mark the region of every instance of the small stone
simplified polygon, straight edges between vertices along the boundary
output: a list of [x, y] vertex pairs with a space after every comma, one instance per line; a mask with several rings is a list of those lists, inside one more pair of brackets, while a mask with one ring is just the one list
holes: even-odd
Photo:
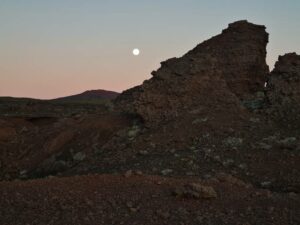
[[261, 119], [252, 117], [248, 120], [251, 122], [255, 123], [259, 123], [261, 121], [259, 120]]
[[270, 150], [272, 147], [273, 146], [268, 144], [261, 142], [263, 143], [259, 143], [258, 145], [260, 149], [266, 150]]
[[189, 160], [188, 163], [188, 165], [193, 165], [194, 163], [194, 161], [193, 160]]
[[128, 131], [127, 135], [130, 139], [134, 139], [140, 131], [140, 128], [136, 125], [135, 125]]
[[126, 203], [127, 208], [128, 207], [130, 211], [135, 213], [136, 212], [138, 211], [138, 207], [134, 207], [134, 206], [133, 202], [129, 202], [131, 201], [127, 202]]
[[265, 93], [261, 91], [257, 91], [259, 92], [256, 92], [256, 97], [259, 98], [264, 98], [265, 97]]
[[247, 164], [243, 163], [238, 166], [238, 167], [243, 170], [246, 170], [247, 168]]
[[217, 194], [213, 187], [201, 185], [202, 184], [192, 183], [190, 184], [188, 184], [183, 187], [177, 187], [172, 191], [173, 195], [181, 197], [191, 198], [202, 199], [208, 199], [217, 198]]
[[179, 209], [178, 207], [177, 213], [181, 216], [185, 216], [189, 214], [189, 211], [187, 209], [180, 207]]
[[210, 134], [208, 133], [206, 133], [201, 136], [204, 138], [209, 138]]
[[262, 188], [270, 188], [272, 184], [272, 182], [270, 181], [263, 181], [265, 182], [261, 182], [261, 184], [260, 184]]
[[149, 154], [148, 151], [144, 150], [139, 151], [139, 154], [142, 155], [148, 155]]
[[136, 208], [130, 208], [130, 211], [135, 213], [136, 212], [139, 210]]
[[207, 179], [205, 180], [210, 179], [212, 178], [211, 174], [205, 174], [204, 176], [203, 174], [203, 179]]
[[193, 151], [194, 150], [197, 148], [194, 146], [190, 146], [190, 148], [189, 149]]
[[228, 159], [226, 160], [222, 163], [223, 165], [223, 166], [227, 167], [235, 165], [234, 164], [234, 160], [232, 159]]
[[221, 162], [221, 157], [218, 155], [214, 156], [213, 159], [217, 162]]
[[74, 160], [77, 161], [83, 161], [86, 157], [85, 153], [81, 152], [77, 152], [73, 157]]
[[151, 142], [150, 145], [151, 148], [156, 148], [156, 144]]
[[271, 136], [268, 137], [264, 138], [263, 137], [263, 142], [270, 143], [275, 143], [277, 139], [277, 136], [275, 135]]
[[284, 139], [279, 141], [280, 146], [283, 148], [291, 149], [296, 148], [297, 140], [295, 137], [288, 137]]
[[28, 132], [28, 129], [25, 125], [21, 130], [20, 132], [23, 133]]
[[213, 187], [201, 185], [202, 184], [192, 183], [190, 185], [189, 183], [186, 187], [194, 192], [193, 195], [194, 197], [199, 198], [209, 199], [213, 198], [217, 198], [217, 194]]
[[197, 222], [202, 223], [204, 219], [203, 218], [202, 216], [197, 216], [196, 218]]
[[299, 197], [297, 193], [291, 192], [289, 193], [288, 194], [289, 198], [293, 199], [297, 199]]
[[126, 206], [129, 208], [132, 208], [133, 207], [133, 203], [131, 202], [126, 202]]
[[143, 172], [139, 170], [138, 170], [134, 172], [136, 173], [135, 174], [140, 176], [143, 175]]
[[226, 182], [231, 184], [234, 185], [242, 187], [250, 187], [250, 185], [245, 183], [245, 182], [235, 177], [230, 174], [224, 173], [220, 173], [216, 175], [216, 178], [221, 182]]
[[113, 199], [108, 199], [108, 201], [113, 208], [117, 207], [117, 202]]
[[165, 169], [161, 171], [161, 174], [165, 176], [173, 172], [173, 170], [171, 169]]
[[27, 170], [21, 170], [20, 172], [20, 176], [23, 176], [27, 174]]
[[168, 219], [170, 217], [170, 213], [168, 211], [158, 210], [156, 211], [158, 212], [156, 212], [158, 216], [159, 216], [164, 219]]
[[207, 117], [204, 118], [203, 119], [202, 117], [201, 122], [205, 122], [209, 120], [208, 119]]
[[189, 176], [194, 176], [196, 174], [193, 172], [186, 172], [186, 175]]
[[231, 137], [226, 138], [228, 139], [223, 140], [223, 144], [229, 147], [236, 147], [242, 145], [243, 141], [243, 139], [241, 138]]
[[192, 123], [193, 125], [205, 122], [207, 122], [208, 118], [206, 117], [202, 118], [199, 118], [192, 121]]
[[202, 111], [200, 109], [197, 109], [189, 111], [190, 114], [198, 114]]
[[172, 190], [172, 194], [175, 196], [182, 197], [184, 194], [184, 188], [180, 187], [177, 187]]
[[23, 178], [27, 178], [27, 172], [29, 171], [25, 170], [21, 170], [20, 172], [20, 176], [18, 177], [25, 179]]
[[92, 146], [93, 149], [95, 154], [100, 155], [102, 152], [103, 154], [103, 149], [99, 148], [97, 144], [96, 144]]
[[133, 175], [133, 171], [131, 170], [129, 170], [125, 172], [124, 176], [127, 178]]

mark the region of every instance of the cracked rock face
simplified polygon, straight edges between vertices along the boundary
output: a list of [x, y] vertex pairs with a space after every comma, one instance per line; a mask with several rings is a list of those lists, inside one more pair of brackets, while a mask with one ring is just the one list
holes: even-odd
[[271, 103], [275, 105], [280, 104], [287, 102], [285, 101], [290, 102], [294, 101], [300, 103], [300, 56], [295, 53], [290, 53], [283, 56], [279, 56], [278, 62], [277, 60], [274, 70], [271, 72], [268, 84], [268, 96]]
[[290, 53], [279, 57], [278, 61], [276, 62], [274, 70], [270, 74], [268, 83], [267, 94], [268, 99], [271, 105], [273, 116], [285, 121], [289, 119], [297, 119], [300, 121], [300, 62], [300, 56], [295, 53]]
[[156, 71], [152, 72], [153, 77], [145, 82], [141, 85], [128, 90], [122, 93], [115, 101], [117, 107], [125, 112], [137, 114], [148, 124], [156, 125], [164, 121], [168, 121], [184, 115], [188, 111], [201, 107], [209, 110], [218, 111], [224, 110], [224, 105], [226, 113], [238, 113], [242, 110], [240, 105], [240, 101], [251, 98], [255, 92], [262, 89], [269, 69], [266, 63], [266, 46], [268, 42], [268, 34], [263, 26], [251, 24], [246, 21], [239, 21], [229, 25], [222, 33], [200, 44], [180, 58], [172, 58], [161, 63], [161, 67]]

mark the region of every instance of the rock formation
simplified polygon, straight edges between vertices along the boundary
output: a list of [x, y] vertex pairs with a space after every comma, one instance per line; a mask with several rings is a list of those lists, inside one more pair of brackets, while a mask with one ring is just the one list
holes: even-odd
[[279, 58], [275, 65], [274, 70], [270, 74], [268, 83], [267, 94], [268, 99], [271, 106], [272, 114], [278, 119], [286, 121], [286, 120], [293, 119], [293, 120], [298, 119], [300, 122], [300, 56], [295, 53], [290, 53], [283, 56], [279, 56]]
[[230, 114], [241, 111], [240, 101], [250, 99], [257, 91], [262, 89], [269, 70], [266, 64], [266, 46], [268, 42], [268, 34], [263, 26], [252, 24], [246, 21], [239, 21], [228, 25], [228, 29], [223, 30], [221, 34], [203, 42], [180, 58], [172, 58], [161, 63], [161, 68], [152, 72], [153, 77], [145, 82], [141, 85], [128, 90], [122, 93], [116, 100], [116, 107], [130, 113], [138, 114], [148, 124], [153, 125], [179, 117], [191, 110], [198, 108], [213, 109], [213, 111], [224, 110], [224, 105]]

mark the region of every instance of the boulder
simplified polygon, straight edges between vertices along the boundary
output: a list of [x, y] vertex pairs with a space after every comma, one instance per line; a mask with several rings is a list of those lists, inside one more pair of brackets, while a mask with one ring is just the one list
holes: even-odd
[[191, 183], [189, 184], [188, 184], [183, 187], [178, 187], [173, 190], [173, 195], [186, 198], [203, 199], [212, 199], [217, 198], [217, 193], [214, 188], [210, 186], [206, 186], [198, 183]]

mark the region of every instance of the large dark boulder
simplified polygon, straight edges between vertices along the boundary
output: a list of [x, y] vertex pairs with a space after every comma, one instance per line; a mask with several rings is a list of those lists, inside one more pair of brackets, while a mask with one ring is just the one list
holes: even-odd
[[129, 113], [137, 114], [142, 117], [147, 124], [152, 126], [158, 124], [163, 121], [168, 121], [176, 118], [194, 109], [204, 108], [211, 112], [221, 111], [234, 114], [239, 113], [242, 108], [240, 102], [252, 98], [257, 91], [262, 89], [269, 69], [266, 63], [266, 46], [268, 42], [268, 33], [266, 33], [264, 26], [252, 24], [246, 21], [239, 21], [231, 24], [220, 34], [200, 44], [180, 58], [172, 58], [161, 63], [161, 67], [156, 71], [152, 72], [153, 77], [145, 82], [141, 85], [128, 90], [122, 93], [115, 101], [117, 108]]

